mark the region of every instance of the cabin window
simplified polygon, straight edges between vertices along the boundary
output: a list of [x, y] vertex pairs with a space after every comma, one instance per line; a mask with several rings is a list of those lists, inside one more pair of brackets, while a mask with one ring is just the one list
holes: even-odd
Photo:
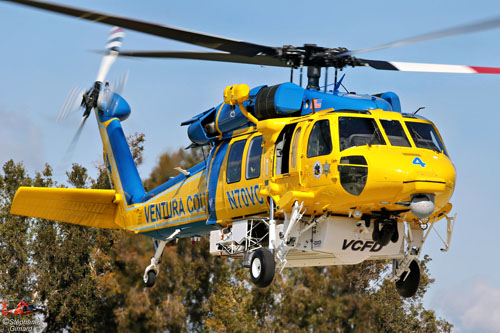
[[367, 145], [385, 145], [385, 142], [378, 127], [378, 126], [373, 118], [355, 117], [339, 117], [339, 142], [341, 151], [353, 147]]
[[321, 120], [316, 122], [310, 134], [308, 142], [307, 155], [308, 158], [318, 156], [327, 155], [331, 153], [332, 149], [331, 133], [330, 130], [329, 120]]
[[285, 174], [289, 173], [290, 153], [292, 137], [297, 124], [295, 123], [293, 124], [289, 124], [284, 127], [277, 139], [275, 146], [276, 161], [275, 163], [276, 171], [276, 175]]
[[437, 152], [442, 152], [448, 156], [445, 149], [443, 144], [434, 128], [431, 124], [427, 123], [413, 122], [407, 121], [405, 123], [415, 144], [419, 148], [421, 148], [433, 150]]
[[260, 177], [261, 167], [262, 143], [262, 136], [257, 136], [259, 137], [254, 137], [251, 141], [249, 145], [247, 156], [246, 165], [246, 180], [253, 179]]
[[299, 139], [301, 131], [301, 128], [298, 128], [295, 133], [295, 137], [294, 135], [291, 151], [291, 167], [292, 169], [296, 168], [297, 162], [298, 149]]
[[380, 121], [390, 143], [393, 146], [409, 147], [411, 146], [407, 137], [400, 122], [396, 120], [380, 120]]
[[237, 182], [241, 180], [241, 168], [243, 153], [246, 141], [247, 140], [241, 140], [233, 143], [230, 149], [227, 164], [227, 175], [226, 179], [228, 184]]

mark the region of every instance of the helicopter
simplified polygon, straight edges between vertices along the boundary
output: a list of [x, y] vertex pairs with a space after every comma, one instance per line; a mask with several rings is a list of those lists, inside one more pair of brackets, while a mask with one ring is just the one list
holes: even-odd
[[17, 304], [16, 308], [9, 310], [7, 306], [5, 301], [2, 301], [2, 313], [4, 316], [8, 316], [9, 314], [18, 315], [26, 315], [34, 313], [40, 311], [40, 309], [35, 307], [36, 306], [32, 305], [25, 301], [21, 301]]
[[[447, 238], [444, 251], [448, 250], [455, 222], [450, 201], [455, 187], [455, 169], [436, 126], [429, 120], [415, 113], [403, 113], [397, 94], [390, 92], [373, 95], [339, 92], [343, 81], [336, 76], [332, 92], [319, 91], [321, 68], [368, 67], [380, 70], [499, 74], [500, 68], [392, 62], [357, 58], [359, 53], [496, 27], [500, 20], [486, 21], [440, 31], [367, 49], [328, 48], [315, 45], [272, 47], [239, 41], [43, 2], [22, 0], [13, 2], [210, 48], [219, 52], [120, 51], [122, 30], [113, 30], [95, 83], [83, 98], [84, 113], [80, 128], [93, 110], [96, 116], [104, 150], [104, 159], [115, 189], [103, 190], [19, 188], [10, 213], [100, 228], [123, 229], [155, 238], [156, 251], [144, 275], [145, 286], [154, 286], [165, 245], [176, 238], [210, 236], [210, 253], [240, 258], [249, 270], [252, 281], [259, 287], [267, 287], [273, 280], [275, 273], [291, 267], [357, 264], [365, 260], [393, 260], [393, 269], [388, 278], [395, 282], [400, 296], [411, 297], [416, 293], [420, 276], [418, 260], [423, 245], [436, 222], [447, 220]], [[189, 170], [178, 169], [179, 175], [146, 194], [125, 139], [121, 124], [130, 114], [128, 103], [103, 85], [112, 62], [119, 56], [132, 57], [179, 58], [244, 63], [298, 69], [307, 68], [307, 88], [289, 82], [273, 86], [261, 86], [251, 89], [245, 85], [231, 85], [224, 90], [222, 103], [183, 122], [193, 147], [209, 147], [210, 153], [207, 159]]]

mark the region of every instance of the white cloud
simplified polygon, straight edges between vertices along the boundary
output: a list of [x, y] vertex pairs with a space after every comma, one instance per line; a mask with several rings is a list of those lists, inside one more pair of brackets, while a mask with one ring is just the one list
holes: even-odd
[[476, 278], [471, 280], [466, 281], [455, 288], [437, 292], [433, 300], [433, 305], [444, 313], [446, 318], [455, 324], [455, 331], [466, 332], [500, 332], [500, 285], [492, 283], [484, 278]]

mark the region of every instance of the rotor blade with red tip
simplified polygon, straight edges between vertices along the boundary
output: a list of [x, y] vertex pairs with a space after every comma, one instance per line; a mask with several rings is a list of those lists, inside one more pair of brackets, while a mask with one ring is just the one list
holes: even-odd
[[246, 56], [253, 56], [259, 54], [276, 55], [276, 50], [272, 47], [245, 42], [181, 29], [117, 16], [73, 7], [65, 6], [53, 3], [29, 0], [3, 0], [50, 11], [75, 17], [86, 20], [117, 26], [128, 29], [174, 40], [187, 43], [218, 50]]
[[453, 73], [472, 74], [500, 74], [500, 67], [484, 67], [460, 65], [438, 64], [423, 63], [403, 62], [396, 62], [362, 59], [358, 59], [367, 66], [369, 66], [378, 70], [391, 70], [396, 71], [419, 72]]

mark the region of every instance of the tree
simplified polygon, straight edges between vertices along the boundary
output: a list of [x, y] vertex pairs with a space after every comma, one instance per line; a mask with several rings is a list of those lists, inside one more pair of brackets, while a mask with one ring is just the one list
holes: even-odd
[[[104, 234], [101, 230], [85, 228], [81, 226], [42, 220], [36, 220], [33, 225], [34, 240], [31, 245], [33, 252], [32, 258], [37, 291], [41, 302], [45, 304], [46, 309], [45, 318], [47, 325], [47, 331], [54, 331], [68, 329], [75, 331], [98, 331], [104, 327], [111, 328], [114, 323], [107, 318], [113, 314], [102, 301], [102, 296], [96, 272], [97, 253], [109, 251], [110, 246], [101, 240]], [[77, 188], [87, 187], [89, 180], [86, 168], [73, 163], [71, 172], [67, 172], [69, 184]], [[38, 187], [52, 185], [51, 172], [48, 167], [43, 177], [37, 175], [35, 183]]]
[[145, 189], [150, 190], [158, 186], [167, 181], [171, 177], [175, 176], [179, 173], [173, 169], [176, 167], [187, 169], [193, 166], [197, 163], [203, 160], [204, 156], [207, 153], [201, 148], [196, 148], [188, 150], [180, 148], [178, 150], [171, 153], [167, 152], [161, 155], [158, 161], [158, 165], [154, 167], [149, 177], [145, 182]]
[[30, 218], [18, 216], [11, 216], [9, 213], [10, 207], [16, 191], [19, 186], [31, 186], [32, 180], [27, 174], [22, 164], [10, 160], [3, 165], [3, 175], [0, 176], [0, 291], [0, 297], [6, 299], [27, 298], [30, 296], [31, 284], [31, 268], [29, 264]]

